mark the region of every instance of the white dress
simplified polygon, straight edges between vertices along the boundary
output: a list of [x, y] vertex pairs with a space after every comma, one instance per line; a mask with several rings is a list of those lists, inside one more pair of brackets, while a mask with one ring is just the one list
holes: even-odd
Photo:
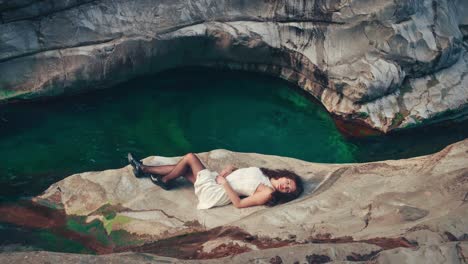
[[[227, 205], [231, 202], [222, 185], [217, 184], [215, 179], [218, 174], [219, 173], [205, 169], [197, 173], [197, 178], [194, 184], [195, 192], [199, 201], [197, 209], [208, 209], [213, 207]], [[268, 177], [266, 177], [258, 167], [245, 168], [237, 169], [226, 177], [226, 180], [237, 194], [243, 196], [249, 196], [254, 193], [260, 184], [263, 184], [269, 187], [273, 188]]]

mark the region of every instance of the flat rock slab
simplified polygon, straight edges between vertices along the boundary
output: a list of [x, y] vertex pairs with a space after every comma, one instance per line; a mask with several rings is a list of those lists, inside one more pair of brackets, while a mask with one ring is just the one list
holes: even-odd
[[[149, 178], [139, 179], [134, 176], [131, 165], [120, 169], [97, 172], [88, 172], [73, 175], [53, 185], [43, 194], [35, 200], [59, 208], [64, 208], [67, 215], [73, 215], [86, 216], [88, 222], [97, 219], [104, 219], [104, 215], [110, 210], [115, 211], [118, 216], [122, 216], [132, 220], [114, 228], [123, 229], [137, 235], [150, 235], [159, 238], [166, 238], [174, 235], [197, 230], [204, 230], [220, 226], [229, 225], [255, 213], [270, 210], [263, 206], [248, 208], [239, 210], [230, 205], [206, 210], [196, 210], [198, 201], [192, 185], [183, 179], [177, 181], [176, 188], [170, 191], [165, 191], [152, 183]], [[202, 153], [198, 155], [207, 167], [213, 170], [219, 170], [227, 164], [233, 164], [240, 167], [256, 166], [272, 168], [283, 168], [292, 170], [306, 178], [306, 192], [310, 193], [334, 170], [334, 166], [315, 164], [311, 165], [306, 162], [294, 159], [244, 153], [236, 153], [225, 150], [215, 150], [207, 153]], [[143, 163], [154, 165], [175, 164], [180, 158], [156, 157], [145, 158]]]

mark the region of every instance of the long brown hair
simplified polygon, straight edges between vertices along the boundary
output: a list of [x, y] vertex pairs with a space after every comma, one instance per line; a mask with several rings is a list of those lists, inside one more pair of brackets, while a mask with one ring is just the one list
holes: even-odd
[[301, 179], [298, 175], [291, 171], [282, 169], [280, 170], [273, 170], [266, 168], [260, 168], [263, 174], [269, 178], [278, 179], [284, 177], [290, 179], [294, 181], [296, 186], [296, 191], [289, 193], [283, 193], [277, 190], [276, 190], [271, 194], [272, 198], [264, 205], [273, 206], [279, 204], [285, 203], [297, 198], [303, 191], [303, 183]]

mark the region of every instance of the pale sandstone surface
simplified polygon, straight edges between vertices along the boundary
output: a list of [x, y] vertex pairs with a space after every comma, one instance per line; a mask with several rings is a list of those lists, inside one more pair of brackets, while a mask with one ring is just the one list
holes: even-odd
[[[66, 214], [87, 216], [88, 221], [105, 217], [99, 209], [108, 206], [115, 208], [116, 218], [125, 216], [128, 221], [111, 226], [110, 232], [124, 230], [134, 235], [144, 235], [147, 242], [168, 238], [183, 234], [212, 229], [219, 226], [228, 227], [237, 227], [254, 237], [299, 243], [303, 245], [286, 245], [282, 247], [260, 250], [254, 240], [223, 236], [202, 242], [201, 253], [218, 252], [226, 244], [243, 248], [250, 252], [227, 258], [229, 261], [241, 263], [258, 259], [269, 260], [277, 256], [289, 263], [295, 259], [301, 261], [312, 255], [325, 256], [331, 260], [343, 261], [354, 252], [362, 257], [368, 255], [380, 263], [414, 263], [462, 263], [463, 256], [467, 256], [468, 218], [468, 139], [449, 146], [436, 154], [402, 160], [395, 160], [358, 164], [319, 164], [288, 158], [250, 153], [238, 153], [225, 150], [216, 150], [198, 154], [206, 166], [214, 170], [219, 170], [228, 163], [239, 167], [260, 166], [276, 169], [290, 169], [303, 176], [305, 183], [305, 192], [298, 200], [271, 208], [260, 206], [238, 210], [231, 205], [207, 210], [196, 210], [197, 199], [193, 192], [193, 187], [182, 180], [173, 191], [165, 191], [154, 185], [147, 179], [135, 179], [130, 166], [99, 172], [88, 172], [73, 175], [53, 185], [35, 200], [42, 203], [64, 208]], [[174, 163], [179, 159], [154, 156], [144, 159], [144, 163], [156, 165]], [[388, 247], [389, 239], [399, 239], [414, 248]], [[13, 259], [35, 253], [13, 253], [8, 255], [2, 254], [0, 258]], [[335, 238], [345, 240], [323, 245]], [[372, 241], [377, 238], [383, 239], [383, 245]], [[76, 258], [72, 255], [65, 258]], [[441, 262], [436, 259], [446, 259]]]
[[321, 101], [328, 111], [347, 119], [361, 119], [369, 126], [385, 131], [417, 124], [424, 120], [440, 120], [454, 118], [465, 118], [468, 98], [466, 75], [467, 71], [468, 2], [419, 0], [415, 1], [318, 0], [312, 1], [160, 1], [88, 0], [10, 1], [2, 0], [0, 4], [0, 100], [41, 97], [105, 87], [140, 75], [177, 67], [202, 65], [260, 72], [283, 78], [299, 86]]

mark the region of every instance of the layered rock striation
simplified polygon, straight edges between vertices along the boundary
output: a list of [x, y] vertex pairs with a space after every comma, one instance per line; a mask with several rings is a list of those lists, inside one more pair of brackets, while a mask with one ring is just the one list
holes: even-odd
[[42, 1], [0, 1], [0, 100], [33, 98], [111, 86], [139, 75], [185, 66], [211, 66], [260, 72], [283, 78], [299, 86], [315, 97], [333, 114], [347, 120], [360, 120], [368, 126], [385, 132], [418, 124], [425, 120], [437, 120], [466, 117], [468, 60], [466, 39], [468, 35], [468, 5], [466, 1], [445, 1], [424, 0], [408, 1], [325, 0], [305, 1], [150, 1], [98, 0]]
[[[261, 260], [272, 263], [292, 262], [323, 263], [330, 261], [363, 261], [374, 260], [378, 263], [465, 263], [468, 251], [468, 168], [467, 164], [468, 140], [464, 140], [431, 155], [407, 159], [358, 164], [321, 164], [274, 156], [216, 150], [198, 155], [209, 169], [219, 170], [229, 163], [239, 167], [256, 166], [296, 171], [305, 180], [305, 193], [297, 200], [270, 208], [264, 206], [236, 209], [232, 205], [206, 210], [196, 210], [197, 199], [192, 186], [181, 179], [174, 190], [165, 191], [152, 184], [150, 180], [135, 178], [130, 165], [119, 169], [76, 174], [52, 185], [41, 195], [33, 199], [36, 204], [46, 206], [37, 211], [15, 207], [0, 207], [0, 220], [32, 227], [48, 227], [62, 235], [71, 237], [100, 253], [111, 253], [131, 251], [147, 254], [145, 259], [156, 262], [164, 260], [154, 255], [171, 258], [163, 261], [179, 261], [196, 258], [201, 259], [230, 256], [228, 260], [239, 263]], [[142, 258], [141, 254], [112, 255], [105, 257], [58, 255], [51, 253], [11, 253], [0, 255], [0, 259], [10, 261], [36, 255], [44, 259], [110, 261], [121, 255], [123, 262], [130, 263]], [[102, 227], [107, 235], [73, 233], [69, 230], [91, 230], [84, 227], [76, 228], [79, 218], [82, 226]], [[155, 157], [147, 157], [143, 163], [157, 165], [176, 163], [179, 158]], [[55, 212], [49, 212], [43, 208], [54, 208]], [[62, 226], [67, 225], [67, 232]], [[23, 218], [28, 214], [29, 220]]]

